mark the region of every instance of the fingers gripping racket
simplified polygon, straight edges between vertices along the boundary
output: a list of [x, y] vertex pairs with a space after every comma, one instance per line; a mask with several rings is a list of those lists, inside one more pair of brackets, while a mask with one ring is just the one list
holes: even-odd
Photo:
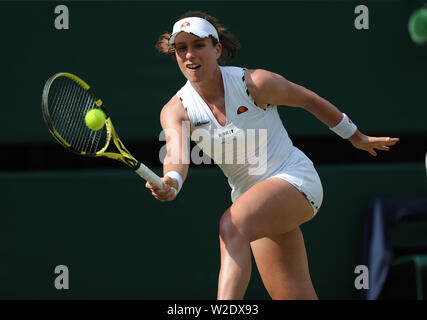
[[[160, 187], [163, 185], [161, 179], [151, 170], [132, 156], [119, 138], [115, 130], [110, 117], [102, 101], [95, 94], [93, 90], [88, 84], [78, 77], [69, 73], [57, 73], [48, 79], [44, 87], [42, 97], [42, 111], [44, 119], [49, 130], [55, 139], [64, 147], [74, 153], [79, 155], [93, 157], [105, 157], [121, 161], [133, 169], [144, 179]], [[92, 109], [101, 109], [106, 115], [105, 125], [99, 131], [92, 130], [87, 127], [85, 121], [85, 114]], [[112, 139], [118, 152], [106, 152]]]

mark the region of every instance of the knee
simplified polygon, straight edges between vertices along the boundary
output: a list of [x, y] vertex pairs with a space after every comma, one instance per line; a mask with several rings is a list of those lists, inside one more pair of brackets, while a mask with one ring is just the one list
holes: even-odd
[[237, 241], [249, 241], [246, 236], [244, 230], [243, 224], [235, 220], [234, 221], [229, 209], [222, 216], [220, 220], [219, 227], [219, 234], [221, 239], [226, 243]]

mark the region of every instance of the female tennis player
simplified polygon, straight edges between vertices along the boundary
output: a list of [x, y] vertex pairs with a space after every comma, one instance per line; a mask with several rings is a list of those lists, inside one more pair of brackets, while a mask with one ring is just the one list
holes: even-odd
[[[167, 155], [164, 161], [164, 185], [161, 189], [147, 182], [146, 187], [150, 189], [154, 197], [161, 201], [172, 201], [176, 196], [174, 189], [179, 193], [188, 171], [188, 153], [182, 143], [191, 136], [210, 157], [215, 160], [228, 178], [233, 203], [221, 216], [219, 234], [221, 258], [217, 295], [217, 299], [243, 299], [251, 274], [251, 250], [264, 284], [272, 299], [318, 299], [310, 277], [305, 247], [300, 225], [312, 219], [321, 206], [323, 195], [321, 182], [311, 160], [301, 151], [293, 145], [279, 117], [277, 106], [299, 107], [311, 113], [341, 137], [350, 141], [354, 147], [377, 155], [376, 149], [387, 151], [399, 138], [381, 137], [370, 137], [361, 133], [350, 119], [333, 105], [310, 90], [289, 81], [280, 75], [261, 69], [252, 70], [222, 65], [233, 58], [239, 46], [237, 38], [231, 34], [211, 16], [201, 12], [188, 12], [174, 24], [172, 33], [161, 34], [156, 45], [159, 51], [174, 56], [187, 82], [162, 109], [160, 116], [161, 124], [166, 134]], [[243, 157], [234, 141], [243, 137], [248, 141], [258, 129], [258, 143], [247, 143]], [[228, 152], [235, 152], [234, 161], [221, 162]], [[223, 145], [223, 148], [211, 148], [215, 145]], [[203, 135], [206, 139], [194, 139]]]

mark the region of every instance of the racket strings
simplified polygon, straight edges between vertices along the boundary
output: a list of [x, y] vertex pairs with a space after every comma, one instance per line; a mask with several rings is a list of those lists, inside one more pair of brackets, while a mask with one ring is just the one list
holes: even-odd
[[85, 116], [88, 111], [93, 108], [98, 108], [93, 97], [77, 83], [71, 79], [62, 76], [55, 79], [51, 85], [48, 96], [48, 110], [52, 124], [54, 128], [64, 141], [71, 145], [72, 148], [79, 152], [84, 152], [90, 154], [95, 153], [104, 147], [108, 142], [105, 126], [101, 129], [97, 131], [92, 130], [87, 127], [85, 123]]

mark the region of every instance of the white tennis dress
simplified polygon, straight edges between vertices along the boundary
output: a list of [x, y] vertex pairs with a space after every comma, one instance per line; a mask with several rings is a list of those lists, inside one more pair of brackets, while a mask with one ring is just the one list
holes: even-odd
[[190, 120], [191, 139], [219, 166], [227, 177], [232, 190], [231, 197], [233, 202], [252, 186], [261, 181], [274, 177], [280, 178], [289, 182], [305, 195], [311, 204], [315, 215], [322, 204], [323, 191], [320, 179], [310, 159], [301, 151], [293, 145], [284, 127], [277, 110], [277, 106], [269, 106], [265, 109], [257, 106], [247, 90], [244, 74], [245, 69], [238, 67], [224, 67], [220, 66], [225, 92], [226, 126], [221, 126], [206, 103], [188, 81], [176, 94], [182, 102]]

